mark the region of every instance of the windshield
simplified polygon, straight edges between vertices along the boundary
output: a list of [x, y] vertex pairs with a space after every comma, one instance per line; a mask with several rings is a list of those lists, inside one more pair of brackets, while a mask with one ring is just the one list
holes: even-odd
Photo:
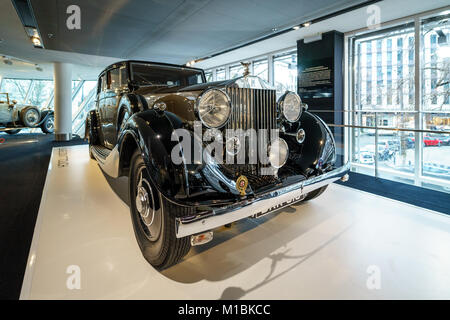
[[139, 63], [131, 63], [131, 70], [132, 80], [133, 80], [142, 85], [169, 86], [186, 86], [205, 83], [202, 71], [187, 68], [167, 66]]

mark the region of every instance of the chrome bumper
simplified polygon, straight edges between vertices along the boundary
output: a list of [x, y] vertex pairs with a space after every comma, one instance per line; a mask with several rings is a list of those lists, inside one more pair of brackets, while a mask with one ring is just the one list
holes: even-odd
[[302, 200], [306, 194], [321, 187], [340, 179], [344, 180], [348, 177], [347, 174], [349, 170], [349, 163], [341, 167], [322, 175], [302, 181], [301, 182], [259, 195], [253, 199], [241, 201], [235, 204], [219, 208], [196, 217], [176, 218], [176, 236], [179, 238], [211, 230], [253, 215], [263, 215], [272, 211], [277, 210], [295, 203]]

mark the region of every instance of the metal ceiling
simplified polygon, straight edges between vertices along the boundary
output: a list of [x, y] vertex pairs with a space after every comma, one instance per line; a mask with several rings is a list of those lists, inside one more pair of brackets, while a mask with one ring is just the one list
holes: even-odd
[[[139, 59], [160, 61], [174, 63], [185, 63], [190, 60], [210, 55], [221, 51], [268, 35], [281, 29], [366, 2], [362, 0], [280, 0], [276, 1], [246, 0], [130, 0], [80, 0], [75, 2], [71, 0], [30, 0], [45, 48], [50, 49], [126, 59]], [[66, 20], [71, 15], [66, 12], [68, 7], [75, 3], [81, 8], [81, 30], [69, 30], [66, 25]]]

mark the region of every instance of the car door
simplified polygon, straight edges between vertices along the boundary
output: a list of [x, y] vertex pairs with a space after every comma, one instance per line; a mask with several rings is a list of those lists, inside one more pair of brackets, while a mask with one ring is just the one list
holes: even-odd
[[100, 76], [98, 84], [96, 102], [96, 108], [98, 112], [99, 120], [100, 133], [99, 134], [100, 141], [102, 141], [104, 146], [106, 146], [105, 143], [104, 127], [106, 121], [104, 111], [104, 98], [106, 86], [107, 78], [106, 72]]
[[119, 68], [114, 68], [109, 71], [107, 75], [108, 84], [105, 93], [104, 103], [105, 121], [105, 127], [104, 125], [105, 133], [105, 141], [108, 148], [112, 149], [116, 143], [117, 137], [117, 132], [116, 123], [118, 104], [120, 96], [120, 72]]

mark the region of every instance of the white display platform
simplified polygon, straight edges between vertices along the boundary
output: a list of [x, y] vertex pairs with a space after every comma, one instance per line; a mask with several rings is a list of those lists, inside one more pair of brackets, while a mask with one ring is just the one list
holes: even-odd
[[[195, 247], [181, 263], [162, 272], [154, 270], [142, 256], [135, 239], [129, 214], [129, 208], [119, 195], [125, 193], [127, 178], [109, 183], [95, 161], [89, 159], [88, 146], [54, 148], [45, 185], [20, 299], [286, 299], [402, 299], [417, 298], [450, 299], [450, 217], [427, 210], [334, 184], [318, 199], [288, 208], [257, 220], [247, 219], [230, 228], [215, 233], [215, 239], [205, 246]], [[66, 284], [71, 274], [67, 273], [69, 266], [79, 266], [81, 288], [69, 290]]]

